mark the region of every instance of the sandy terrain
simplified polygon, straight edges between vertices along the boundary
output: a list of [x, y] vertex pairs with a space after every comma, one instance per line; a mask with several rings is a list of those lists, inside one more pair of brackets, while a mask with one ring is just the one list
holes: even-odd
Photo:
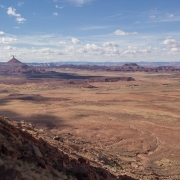
[[[78, 76], [87, 76], [126, 77], [133, 77], [136, 81], [100, 82], [88, 83], [96, 88], [87, 88], [82, 86], [85, 80], [81, 79], [81, 86], [74, 80], [75, 83], [68, 83], [56, 78], [30, 77], [20, 76], [16, 77], [0, 76], [0, 115], [5, 116], [18, 121], [22, 120], [31, 122], [42, 128], [44, 131], [49, 130], [51, 135], [58, 135], [62, 137], [64, 143], [68, 148], [70, 153], [77, 153], [106, 168], [117, 175], [124, 173], [133, 177], [142, 177], [146, 179], [152, 175], [158, 174], [162, 179], [176, 179], [180, 178], [180, 143], [179, 139], [180, 135], [180, 73], [148, 73], [142, 72], [124, 73], [85, 71], [74, 70], [73, 74], [77, 72]], [[73, 72], [64, 70], [63, 72]]]

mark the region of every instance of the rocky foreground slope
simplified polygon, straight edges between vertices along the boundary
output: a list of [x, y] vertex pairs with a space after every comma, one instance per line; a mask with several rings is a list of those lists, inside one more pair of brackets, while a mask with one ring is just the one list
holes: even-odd
[[[73, 157], [60, 150], [56, 147], [49, 143], [39, 135], [38, 131], [31, 124], [27, 124], [23, 122], [15, 122], [8, 119], [9, 118], [0, 117], [0, 180], [34, 180], [38, 179], [49, 180], [53, 179], [58, 180], [116, 180], [114, 179], [123, 180], [132, 180], [134, 179], [125, 175], [121, 175], [117, 177], [106, 170], [100, 167], [96, 166], [92, 166], [90, 162], [82, 157], [73, 158]], [[60, 141], [60, 137], [55, 137], [53, 141]]]

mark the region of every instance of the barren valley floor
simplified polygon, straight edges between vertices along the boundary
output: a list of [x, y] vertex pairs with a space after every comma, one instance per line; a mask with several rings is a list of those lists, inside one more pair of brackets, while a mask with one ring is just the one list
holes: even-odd
[[[63, 139], [64, 146], [68, 147], [70, 153], [76, 153], [85, 157], [94, 163], [98, 163], [112, 172], [117, 175], [124, 173], [136, 178], [140, 175], [145, 176], [152, 174], [157, 174], [163, 179], [176, 179], [180, 178], [180, 139], [180, 73], [152, 73], [138, 72], [130, 73], [83, 71], [73, 70], [79, 76], [88, 76], [129, 77], [133, 77], [136, 81], [100, 82], [92, 82], [88, 83], [94, 88], [83, 87], [82, 84], [86, 81], [85, 79], [75, 80], [65, 80], [56, 78], [38, 77], [28, 77], [21, 75], [16, 77], [10, 76], [0, 76], [0, 116], [5, 116], [13, 120], [31, 122], [42, 129], [44, 131], [48, 130], [51, 134], [47, 138], [51, 142], [51, 136], [58, 135]], [[62, 69], [60, 72], [69, 72]]]

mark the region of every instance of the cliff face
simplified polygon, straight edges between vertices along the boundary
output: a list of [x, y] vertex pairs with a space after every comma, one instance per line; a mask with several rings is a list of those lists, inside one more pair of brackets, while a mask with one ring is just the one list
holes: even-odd
[[[0, 117], [0, 179], [5, 180], [5, 179], [20, 180], [25, 179], [30, 180], [39, 179], [48, 180], [52, 179], [67, 180], [67, 179], [72, 180], [111, 180], [119, 179], [120, 180], [126, 179], [127, 180], [133, 180], [133, 178], [126, 176], [119, 176], [119, 178], [116, 177], [103, 168], [97, 167], [93, 167], [88, 160], [81, 157], [74, 158], [60, 150], [58, 148], [47, 142], [41, 137], [39, 137], [38, 133], [35, 129], [32, 124], [28, 124], [23, 122], [19, 123], [9, 120], [8, 118]], [[58, 141], [61, 139], [58, 137], [54, 137], [53, 141]]]

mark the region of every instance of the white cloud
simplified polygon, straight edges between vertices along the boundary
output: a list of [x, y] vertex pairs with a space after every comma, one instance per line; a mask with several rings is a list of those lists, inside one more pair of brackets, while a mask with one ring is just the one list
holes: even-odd
[[174, 16], [174, 14], [170, 14], [168, 13], [165, 15], [169, 18], [173, 18]]
[[101, 50], [101, 47], [100, 47], [95, 44], [86, 44], [86, 49], [89, 50], [93, 51], [97, 51]]
[[161, 44], [167, 45], [167, 46], [171, 47], [175, 47], [180, 46], [180, 45], [174, 38], [173, 40], [171, 36], [167, 37]]
[[15, 50], [17, 48], [15, 47], [7, 46], [3, 48], [6, 50]]
[[22, 53], [18, 53], [15, 57], [17, 57], [17, 56], [25, 59], [28, 55], [30, 53], [20, 52]]
[[65, 51], [68, 52], [75, 51], [75, 50], [74, 46], [70, 46], [66, 48]]
[[150, 47], [144, 48], [140, 48], [132, 46], [128, 46], [128, 49], [123, 51], [122, 54], [123, 55], [140, 55], [147, 54], [152, 52], [152, 48]]
[[56, 5], [55, 7], [58, 9], [63, 9], [64, 7], [65, 6], [60, 6]]
[[56, 12], [53, 13], [54, 16], [58, 16], [58, 13]]
[[132, 32], [128, 34], [136, 35], [139, 33], [137, 32]]
[[26, 19], [22, 17], [17, 17], [16, 20], [18, 23], [25, 23], [23, 22], [27, 20]]
[[19, 1], [18, 6], [22, 6], [24, 3], [25, 2], [20, 2]]
[[134, 35], [139, 34], [136, 32], [125, 32], [121, 30], [117, 30], [113, 33], [116, 35], [121, 36]]
[[104, 53], [103, 49], [95, 44], [86, 44], [85, 48], [89, 53], [89, 51], [97, 54], [103, 54]]
[[88, 27], [84, 27], [81, 29], [85, 31], [88, 30], [86, 31], [91, 30], [95, 30], [102, 29], [106, 29], [110, 26], [90, 26]]
[[11, 7], [9, 7], [7, 13], [8, 15], [17, 16], [15, 17], [20, 17], [21, 15], [16, 13], [16, 9], [15, 9]]
[[180, 43], [178, 42], [174, 39], [173, 40], [171, 36], [168, 37], [166, 37], [166, 39], [160, 44], [166, 45], [169, 51], [169, 53], [178, 52], [180, 52]]
[[180, 48], [171, 48], [170, 50], [172, 53], [175, 52], [180, 52]]
[[[66, 0], [64, 1], [68, 1], [75, 4], [80, 6], [81, 5], [86, 4], [84, 3], [88, 3], [94, 0]], [[57, 3], [58, 2], [60, 2], [60, 0], [52, 0]], [[60, 6], [56, 5], [55, 7], [57, 8]], [[56, 6], [57, 6], [58, 7], [56, 7]]]
[[81, 44], [81, 41], [80, 40], [76, 38], [73, 38], [71, 39], [72, 43], [78, 45], [76, 44]]
[[55, 52], [53, 51], [49, 48], [42, 48], [44, 49], [40, 49], [39, 51], [40, 53], [51, 54]]
[[64, 54], [65, 55], [75, 57], [81, 57], [81, 59], [84, 55], [87, 59], [87, 57], [91, 58], [96, 57], [97, 59], [97, 57], [101, 58], [105, 56], [108, 57], [114, 57], [120, 55], [121, 50], [116, 47], [101, 47], [95, 44], [86, 44], [86, 45], [80, 48], [81, 49], [76, 48], [73, 46], [66, 47], [63, 51], [60, 52], [60, 55]]
[[76, 50], [74, 47], [75, 46], [68, 46], [70, 47], [66, 47], [66, 48], [62, 50], [63, 51], [58, 53], [62, 54], [66, 54], [68, 56], [74, 55], [74, 54]]
[[81, 48], [77, 51], [82, 54], [87, 54], [88, 52], [85, 48]]
[[1, 5], [0, 6], [1, 8], [5, 8], [5, 6]]
[[15, 38], [14, 38], [6, 37], [6, 38], [4, 37], [0, 39], [0, 43], [5, 44], [12, 43], [10, 42], [19, 41]]
[[102, 55], [104, 52], [103, 48], [100, 47], [94, 44], [86, 44], [85, 46], [79, 49], [74, 47], [75, 46], [70, 46], [65, 48], [64, 50], [60, 52], [60, 55], [64, 54], [68, 56], [75, 57], [82, 57], [82, 55], [85, 55], [91, 57], [94, 55]]
[[32, 53], [37, 53], [38, 51], [34, 49], [33, 48]]
[[119, 47], [115, 45], [117, 44], [112, 44], [112, 47], [109, 43], [109, 46], [105, 46], [103, 50], [104, 51], [104, 55], [109, 57], [113, 57], [118, 56], [121, 54], [122, 50], [117, 48]]
[[14, 27], [15, 29], [19, 29], [19, 27]]
[[167, 36], [166, 39], [172, 39], [172, 36]]
[[[79, 45], [73, 44], [71, 41], [72, 39], [68, 37], [64, 37], [61, 35], [54, 34], [30, 35], [29, 36], [23, 35], [14, 36], [5, 34], [0, 39], [0, 44], [1, 48], [0, 53], [0, 58], [5, 59], [9, 52], [17, 54], [17, 59], [23, 53], [27, 54], [21, 58], [28, 62], [34, 61], [41, 62], [66, 61], [80, 61], [84, 60], [89, 61], [142, 61], [157, 61], [157, 59], [161, 59], [165, 61], [178, 61], [180, 50], [179, 46], [180, 42], [176, 37], [173, 33], [174, 39], [170, 36], [162, 40], [161, 44], [153, 44], [150, 42], [157, 42], [162, 37], [156, 36], [143, 36], [136, 37], [126, 36], [126, 38], [120, 39], [113, 35], [112, 34], [104, 36], [98, 36], [87, 38]], [[17, 43], [20, 48], [12, 49]], [[151, 39], [148, 42], [147, 39]], [[82, 39], [77, 39], [80, 41]], [[77, 43], [79, 41], [74, 41]], [[86, 41], [87, 43], [83, 43]], [[152, 47], [148, 46], [152, 45]]]
[[59, 44], [62, 45], [66, 44], [66, 42], [64, 41], [60, 41]]
[[151, 12], [151, 14], [149, 16], [150, 19], [149, 22], [157, 23], [164, 22], [162, 23], [167, 22], [179, 22], [180, 20], [180, 14], [178, 12], [174, 12], [174, 14], [172, 13], [165, 13], [161, 11], [156, 11], [158, 12]]
[[76, 5], [80, 6], [86, 3], [88, 3], [92, 1], [93, 0], [67, 0], [69, 1], [76, 4]]
[[6, 34], [2, 31], [0, 31], [0, 35]]
[[8, 15], [15, 16], [16, 17], [16, 21], [19, 23], [25, 23], [23, 22], [27, 20], [26, 19], [22, 17], [21, 16], [21, 15], [16, 13], [16, 9], [11, 7], [9, 7], [7, 13]]
[[157, 17], [155, 15], [151, 15], [151, 16], [148, 17], [152, 19], [153, 19]]
[[122, 53], [122, 51], [118, 49], [114, 48], [115, 49], [106, 49], [104, 55], [108, 57], [120, 57], [120, 56]]
[[119, 45], [113, 42], [107, 42], [102, 44], [104, 45], [102, 46], [107, 47], [118, 47]]
[[57, 55], [64, 55], [64, 53], [62, 52], [58, 52]]
[[117, 30], [113, 33], [116, 35], [120, 35], [123, 36], [128, 35], [128, 33], [121, 30]]

